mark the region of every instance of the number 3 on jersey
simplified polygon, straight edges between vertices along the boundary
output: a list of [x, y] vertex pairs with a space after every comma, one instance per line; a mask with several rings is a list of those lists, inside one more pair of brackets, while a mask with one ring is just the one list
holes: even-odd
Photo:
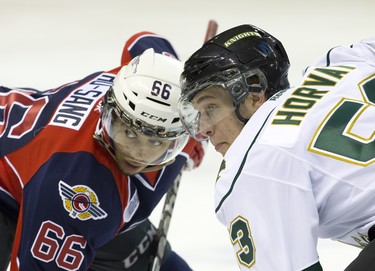
[[375, 127], [374, 123], [375, 109], [375, 74], [358, 83], [358, 86], [364, 101], [344, 98], [333, 108], [320, 125], [312, 140], [308, 149], [309, 151], [334, 158], [346, 162], [362, 166], [366, 166], [375, 162]]
[[238, 246], [239, 248], [236, 254], [238, 260], [240, 264], [247, 266], [249, 269], [255, 262], [255, 248], [248, 221], [241, 216], [237, 216], [231, 223], [229, 230], [231, 241], [233, 246]]

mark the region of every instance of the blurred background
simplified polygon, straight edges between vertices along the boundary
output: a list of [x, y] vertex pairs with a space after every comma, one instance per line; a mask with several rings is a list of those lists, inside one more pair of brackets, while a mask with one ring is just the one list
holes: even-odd
[[[304, 1], [290, 0], [278, 1], [267, 0], [257, 1], [247, 0], [215, 1], [139, 0], [135, 1], [119, 0], [66, 0], [62, 1], [40, 0], [0, 0], [0, 84], [11, 87], [32, 87], [42, 90], [56, 87], [64, 83], [82, 78], [96, 71], [109, 70], [119, 65], [124, 42], [133, 34], [140, 31], [153, 31], [168, 38], [179, 52], [181, 60], [186, 60], [203, 42], [208, 21], [214, 18], [219, 24], [219, 32], [240, 24], [250, 23], [261, 27], [281, 40], [289, 55], [291, 63], [290, 80], [293, 86], [299, 82], [303, 68], [308, 65], [332, 47], [343, 44], [350, 44], [364, 38], [375, 36], [374, 19], [375, 2], [371, 0], [329, 0]], [[194, 270], [213, 270], [218, 271], [238, 270], [226, 229], [215, 219], [213, 199], [213, 187], [221, 158], [210, 146], [201, 167], [191, 172], [184, 172], [168, 236], [173, 248], [186, 259]], [[360, 250], [329, 240], [321, 240], [318, 247], [323, 268], [332, 271], [342, 270], [357, 254]], [[157, 226], [161, 210], [161, 206], [153, 213], [152, 218]]]

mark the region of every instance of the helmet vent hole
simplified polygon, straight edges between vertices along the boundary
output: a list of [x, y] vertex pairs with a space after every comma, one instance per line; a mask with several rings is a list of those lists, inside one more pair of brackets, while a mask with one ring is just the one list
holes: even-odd
[[135, 104], [130, 101], [129, 100], [129, 105], [134, 112], [135, 110]]
[[250, 86], [256, 84], [260, 84], [260, 83], [259, 79], [257, 75], [254, 75], [247, 77], [246, 80], [247, 85]]
[[124, 92], [123, 95], [126, 101], [127, 100], [129, 99], [127, 97]]
[[168, 103], [166, 103], [152, 98], [148, 97], [147, 98], [147, 99], [156, 103], [170, 107], [169, 106], [171, 105]]
[[174, 118], [172, 121], [172, 124], [175, 123], [179, 122], [180, 120], [179, 116], [178, 118]]

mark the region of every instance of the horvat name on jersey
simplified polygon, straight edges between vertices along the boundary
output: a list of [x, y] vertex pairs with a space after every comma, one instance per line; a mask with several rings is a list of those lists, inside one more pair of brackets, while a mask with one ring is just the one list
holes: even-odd
[[[353, 70], [355, 69], [354, 67], [342, 66], [335, 67], [322, 67], [313, 69], [307, 77], [308, 79], [303, 82], [302, 86], [295, 89], [289, 98], [283, 103], [282, 108], [285, 110], [279, 110], [272, 121], [272, 124], [277, 125], [300, 125], [308, 110], [312, 108], [323, 96], [329, 92], [328, 87], [333, 87], [343, 78]], [[269, 100], [276, 100], [281, 94], [277, 94]]]

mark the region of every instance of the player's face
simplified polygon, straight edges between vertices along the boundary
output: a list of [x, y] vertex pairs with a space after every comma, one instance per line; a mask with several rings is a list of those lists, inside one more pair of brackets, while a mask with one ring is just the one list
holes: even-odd
[[216, 86], [211, 86], [201, 91], [193, 98], [192, 103], [195, 110], [199, 111], [199, 132], [205, 137], [209, 138], [211, 143], [216, 148], [214, 149], [224, 156], [228, 149], [242, 130], [244, 126], [243, 122], [239, 121], [235, 113], [231, 98], [227, 91], [220, 87]]
[[128, 175], [136, 174], [140, 172], [150, 164], [164, 154], [168, 149], [172, 141], [164, 140], [159, 138], [146, 136], [134, 130], [120, 121], [115, 121], [113, 124], [113, 141], [115, 152], [116, 163], [122, 172]]

